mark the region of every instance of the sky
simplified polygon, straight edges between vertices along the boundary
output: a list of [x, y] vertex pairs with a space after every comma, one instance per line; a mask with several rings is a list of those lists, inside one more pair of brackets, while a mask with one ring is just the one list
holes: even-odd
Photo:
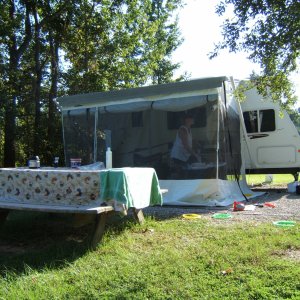
[[[185, 0], [186, 4], [184, 8], [179, 11], [179, 26], [184, 42], [178, 48], [173, 55], [173, 61], [181, 63], [181, 67], [178, 71], [178, 75], [186, 72], [190, 74], [192, 79], [204, 77], [219, 76], [232, 76], [236, 79], [247, 79], [253, 70], [259, 73], [260, 69], [259, 65], [254, 63], [247, 59], [247, 53], [230, 53], [226, 50], [221, 51], [219, 56], [211, 60], [209, 59], [208, 54], [214, 50], [214, 45], [222, 40], [221, 29], [220, 27], [224, 19], [215, 13], [215, 7], [219, 0]], [[291, 78], [295, 85], [296, 89], [296, 93], [300, 101], [300, 72]]]

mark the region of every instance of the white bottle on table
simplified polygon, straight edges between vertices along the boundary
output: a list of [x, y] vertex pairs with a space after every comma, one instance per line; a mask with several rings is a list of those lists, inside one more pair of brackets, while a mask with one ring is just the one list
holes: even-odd
[[108, 147], [106, 153], [106, 169], [108, 169], [112, 168], [112, 152], [110, 147]]

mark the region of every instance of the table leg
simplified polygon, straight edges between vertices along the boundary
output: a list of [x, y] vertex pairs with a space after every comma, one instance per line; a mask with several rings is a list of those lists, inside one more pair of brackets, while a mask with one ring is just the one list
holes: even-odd
[[136, 220], [137, 220], [139, 224], [143, 224], [145, 221], [144, 216], [142, 210], [143, 209], [139, 209], [133, 208], [133, 212]]
[[95, 228], [92, 239], [91, 243], [91, 247], [94, 251], [101, 240], [104, 233], [105, 225], [107, 217], [107, 213], [101, 213], [96, 216], [96, 221]]
[[7, 209], [0, 209], [0, 228], [1, 228], [3, 224], [4, 224], [9, 213], [9, 210]]

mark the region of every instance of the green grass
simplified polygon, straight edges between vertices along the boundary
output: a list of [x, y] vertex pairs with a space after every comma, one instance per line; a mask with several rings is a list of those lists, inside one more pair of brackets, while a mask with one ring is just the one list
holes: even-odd
[[[273, 174], [273, 182], [269, 185], [287, 184], [294, 181], [294, 177], [290, 174]], [[246, 175], [246, 179], [247, 183], [251, 186], [252, 184], [255, 185], [261, 184], [265, 182], [266, 180], [266, 175], [264, 174], [253, 174], [249, 175]]]
[[87, 236], [91, 228], [87, 227], [79, 231], [68, 227], [59, 222], [51, 226], [45, 215], [29, 215], [26, 221], [19, 215], [11, 220], [0, 230], [1, 246], [3, 241], [22, 249], [22, 244], [25, 252], [0, 253], [0, 299], [300, 299], [300, 262], [288, 258], [285, 254], [291, 251], [300, 251], [300, 229], [299, 225], [289, 229], [278, 228], [271, 224], [242, 223], [234, 220], [226, 221], [214, 220], [209, 218], [189, 221], [178, 218], [162, 220], [154, 220], [148, 217], [145, 225], [137, 225], [129, 219], [115, 219], [110, 225], [102, 243], [94, 252], [89, 251], [87, 245]]

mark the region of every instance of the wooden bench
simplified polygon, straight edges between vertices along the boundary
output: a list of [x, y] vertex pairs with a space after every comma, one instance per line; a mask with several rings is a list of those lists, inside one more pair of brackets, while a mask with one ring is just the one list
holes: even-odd
[[[95, 249], [101, 240], [104, 233], [105, 226], [108, 214], [115, 211], [112, 206], [86, 206], [82, 205], [78, 206], [72, 205], [54, 205], [21, 203], [5, 202], [0, 202], [0, 227], [2, 226], [11, 210], [32, 211], [42, 212], [57, 213], [85, 214], [96, 215], [95, 222], [95, 226], [92, 237], [91, 242], [91, 248]], [[133, 214], [136, 219], [140, 224], [144, 222], [144, 218], [142, 210], [133, 208]]]

